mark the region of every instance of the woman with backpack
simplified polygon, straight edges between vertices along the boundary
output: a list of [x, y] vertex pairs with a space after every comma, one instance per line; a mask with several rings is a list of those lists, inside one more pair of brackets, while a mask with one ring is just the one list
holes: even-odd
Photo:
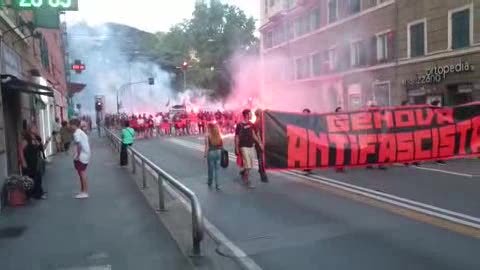
[[120, 160], [120, 166], [127, 166], [128, 164], [128, 155], [127, 148], [133, 145], [135, 137], [135, 133], [134, 129], [130, 127], [130, 125], [129, 121], [124, 121], [124, 127], [121, 132], [122, 146], [121, 145]]
[[205, 151], [204, 156], [207, 160], [208, 166], [208, 186], [211, 187], [214, 180], [217, 191], [220, 189], [218, 181], [218, 169], [220, 161], [221, 156], [221, 152], [223, 148], [223, 141], [220, 133], [219, 128], [216, 124], [209, 123], [207, 127], [207, 132], [205, 138]]

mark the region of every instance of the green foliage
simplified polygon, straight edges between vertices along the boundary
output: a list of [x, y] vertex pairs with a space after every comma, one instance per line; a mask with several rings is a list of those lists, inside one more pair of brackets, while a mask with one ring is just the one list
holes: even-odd
[[[174, 66], [180, 66], [186, 59], [190, 65], [187, 71], [187, 78], [188, 84], [207, 89], [212, 89], [215, 97], [222, 97], [229, 94], [231, 86], [231, 76], [228, 70], [228, 61], [233, 54], [240, 51], [244, 53], [258, 53], [258, 39], [254, 36], [255, 26], [255, 19], [247, 17], [243, 11], [237, 7], [211, 0], [210, 5], [202, 3], [196, 5], [192, 18], [176, 25], [166, 33], [156, 33], [159, 41], [156, 47], [156, 55], [164, 62]], [[177, 78], [183, 81], [183, 75], [178, 69]], [[177, 87], [179, 91], [183, 87]]]

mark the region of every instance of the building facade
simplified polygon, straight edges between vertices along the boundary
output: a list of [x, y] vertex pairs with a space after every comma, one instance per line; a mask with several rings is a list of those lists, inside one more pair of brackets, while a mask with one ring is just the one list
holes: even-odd
[[[2, 7], [0, 11], [0, 30], [2, 34], [0, 40], [0, 70], [2, 76], [0, 102], [0, 187], [6, 175], [19, 172], [19, 145], [23, 131], [32, 125], [36, 125], [44, 141], [51, 136], [54, 122], [56, 117], [63, 118], [66, 104], [67, 89], [61, 33], [61, 29], [41, 29], [32, 24], [33, 20], [33, 13], [25, 11], [20, 12], [8, 7]], [[53, 146], [49, 146], [45, 151], [48, 156], [53, 153]]]
[[263, 87], [268, 90], [281, 89], [285, 92], [292, 92], [292, 98], [310, 96], [305, 105], [319, 112], [333, 111], [337, 106], [352, 110], [360, 109], [371, 103], [386, 106], [398, 105], [405, 101], [416, 104], [424, 104], [438, 99], [443, 105], [455, 105], [480, 100], [480, 71], [476, 69], [480, 56], [480, 0], [438, 0], [434, 1], [382, 0], [262, 0], [261, 34], [262, 56], [265, 73]]

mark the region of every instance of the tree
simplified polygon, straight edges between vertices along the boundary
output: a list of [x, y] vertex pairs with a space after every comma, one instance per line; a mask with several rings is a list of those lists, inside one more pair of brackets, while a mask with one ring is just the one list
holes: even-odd
[[[190, 20], [185, 21], [172, 27], [168, 33], [157, 33], [160, 41], [157, 47], [157, 53], [163, 61], [178, 65], [185, 60], [189, 61], [190, 65], [187, 76], [189, 84], [208, 89], [214, 90], [214, 97], [224, 97], [229, 94], [232, 84], [231, 75], [229, 71], [228, 61], [233, 54], [239, 51], [251, 53], [258, 52], [258, 39], [254, 36], [255, 26], [255, 19], [247, 17], [243, 11], [237, 7], [212, 0], [208, 6], [204, 1], [197, 4]], [[178, 77], [183, 79], [181, 72]]]

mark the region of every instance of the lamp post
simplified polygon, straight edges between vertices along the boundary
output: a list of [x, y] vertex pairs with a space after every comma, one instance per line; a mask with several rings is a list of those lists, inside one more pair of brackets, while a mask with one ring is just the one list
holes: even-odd
[[120, 91], [123, 91], [124, 89], [133, 85], [141, 84], [145, 84], [147, 83], [150, 85], [154, 85], [154, 79], [155, 78], [151, 77], [146, 81], [134, 82], [130, 82], [123, 85], [118, 88], [116, 92], [117, 108], [117, 114], [121, 113], [120, 112], [120, 99], [119, 95]]

